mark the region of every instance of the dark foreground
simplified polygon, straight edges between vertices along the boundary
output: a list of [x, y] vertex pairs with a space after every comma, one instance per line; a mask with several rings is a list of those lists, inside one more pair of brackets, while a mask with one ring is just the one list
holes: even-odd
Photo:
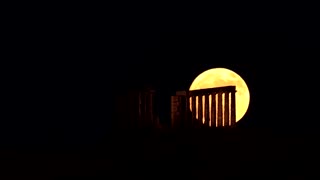
[[206, 130], [162, 131], [119, 131], [112, 133], [100, 144], [86, 149], [80, 148], [53, 148], [5, 149], [0, 150], [1, 179], [12, 177], [19, 178], [31, 177], [42, 179], [48, 179], [56, 177], [81, 177], [118, 179], [137, 178], [150, 179], [177, 178], [200, 179], [232, 179], [236, 177], [252, 177], [258, 179], [267, 177], [271, 178], [292, 179], [313, 179], [319, 176], [319, 153], [318, 136], [311, 133], [306, 134], [274, 132], [262, 130], [231, 130], [225, 131], [204, 129]]

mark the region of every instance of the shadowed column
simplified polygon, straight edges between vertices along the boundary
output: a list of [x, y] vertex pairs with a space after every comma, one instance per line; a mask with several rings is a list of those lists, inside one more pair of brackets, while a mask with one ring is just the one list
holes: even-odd
[[205, 125], [208, 126], [209, 126], [209, 94], [205, 94], [205, 108], [204, 106], [205, 112], [204, 111], [205, 118]]
[[139, 120], [141, 115], [140, 106], [140, 92], [136, 91], [138, 92], [135, 92], [135, 111], [137, 112], [133, 121], [134, 121], [133, 123], [133, 127], [136, 128], [137, 128]]
[[189, 97], [187, 93], [185, 100], [186, 104], [185, 111], [185, 121], [186, 121], [188, 126], [190, 126], [190, 121], [189, 123], [190, 118], [188, 117], [189, 113], [189, 108], [190, 104], [189, 101]]
[[179, 111], [179, 97], [177, 96], [171, 96], [171, 126], [173, 127], [177, 127], [181, 124], [180, 119], [178, 115]]
[[149, 118], [149, 107], [150, 109], [149, 104], [149, 93], [145, 91], [143, 94], [143, 108], [144, 108], [143, 112], [144, 110], [143, 115], [144, 115], [143, 118], [143, 127], [147, 126]]
[[215, 93], [212, 93], [211, 96], [211, 127], [216, 127], [216, 98]]
[[144, 92], [143, 95], [143, 120], [142, 124], [143, 123], [142, 125], [144, 128], [147, 123], [148, 114], [147, 112], [148, 108], [147, 104], [148, 106], [148, 97], [146, 92]]
[[225, 97], [224, 102], [225, 100], [224, 107], [224, 126], [228, 126], [230, 125], [230, 121], [229, 112], [230, 111], [229, 106], [229, 92], [225, 92]]
[[151, 91], [149, 95], [149, 113], [150, 121], [150, 125], [153, 125], [154, 121], [153, 123], [153, 95], [154, 95], [152, 91]]
[[220, 91], [218, 94], [218, 107], [217, 112], [218, 110], [218, 115], [217, 126], [220, 127], [222, 126], [222, 94]]
[[236, 109], [235, 111], [236, 106], [236, 102], [235, 91], [232, 91], [231, 94], [231, 106], [230, 104], [231, 108], [231, 121], [230, 119], [231, 123], [230, 122], [231, 126], [234, 126], [236, 123]]
[[196, 97], [194, 96], [192, 96], [192, 123], [193, 125], [196, 119]]
[[131, 118], [129, 118], [130, 123], [129, 126], [130, 128], [134, 128], [135, 126], [135, 125], [137, 119], [137, 115], [138, 109], [135, 109], [139, 106], [137, 106], [138, 102], [137, 103], [138, 96], [139, 95], [134, 92], [131, 92], [129, 96], [130, 96], [130, 98], [129, 102], [131, 102], [131, 106], [129, 107], [133, 107], [129, 110], [130, 112], [129, 117], [133, 117]]
[[140, 127], [142, 118], [142, 92], [139, 92], [138, 96], [139, 110], [139, 114], [138, 119], [137, 126]]
[[144, 92], [140, 92], [140, 116], [139, 123], [139, 127], [143, 127], [144, 123], [145, 115], [146, 106], [145, 105], [145, 94]]
[[202, 99], [202, 95], [199, 95], [198, 98], [198, 119], [200, 122], [199, 121], [200, 125], [202, 123], [203, 115], [203, 106]]

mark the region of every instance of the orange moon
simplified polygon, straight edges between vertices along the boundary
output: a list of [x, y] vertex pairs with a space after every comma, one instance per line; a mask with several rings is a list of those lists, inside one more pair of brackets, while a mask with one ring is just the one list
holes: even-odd
[[[211, 88], [226, 86], [236, 86], [236, 122], [237, 122], [243, 118], [248, 109], [250, 100], [250, 95], [248, 87], [244, 80], [242, 79], [240, 75], [239, 75], [233, 71], [225, 68], [214, 68], [205, 71], [196, 77], [192, 83], [189, 89], [189, 90], [193, 90]], [[209, 100], [209, 104], [211, 107], [211, 103]], [[191, 106], [190, 109], [192, 111]], [[197, 111], [197, 106], [196, 109]]]

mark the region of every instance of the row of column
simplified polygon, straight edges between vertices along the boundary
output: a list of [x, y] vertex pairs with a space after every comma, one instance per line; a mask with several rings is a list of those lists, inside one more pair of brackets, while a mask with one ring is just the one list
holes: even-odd
[[[194, 122], [196, 120], [202, 121], [204, 118], [204, 124], [209, 127], [209, 123], [211, 120], [211, 127], [232, 126], [236, 123], [235, 108], [235, 92], [217, 92], [219, 93], [212, 92], [214, 93], [209, 93], [202, 95], [194, 95], [187, 98], [191, 98], [192, 121]], [[187, 101], [187, 108], [189, 108], [190, 107], [189, 102], [191, 101]], [[209, 98], [211, 98], [211, 108], [209, 105]], [[203, 95], [204, 97], [204, 103], [203, 100]], [[224, 100], [223, 97], [223, 93], [224, 95]], [[198, 99], [198, 101], [195, 100]], [[204, 109], [204, 114], [203, 112]]]

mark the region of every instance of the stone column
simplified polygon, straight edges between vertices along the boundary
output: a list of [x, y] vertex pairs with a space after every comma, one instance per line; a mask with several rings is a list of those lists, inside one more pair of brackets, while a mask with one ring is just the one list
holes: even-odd
[[144, 99], [145, 105], [145, 107], [144, 105], [145, 111], [144, 122], [144, 126], [147, 126], [149, 122], [148, 119], [149, 121], [149, 108], [150, 110], [149, 101], [149, 92], [145, 92], [145, 96], [144, 94], [145, 100]]
[[177, 123], [177, 119], [176, 115], [178, 110], [177, 107], [178, 99], [177, 101], [177, 96], [171, 96], [171, 127], [176, 127]]
[[196, 119], [196, 96], [192, 96], [192, 123], [193, 125]]
[[128, 92], [128, 104], [130, 104], [128, 111], [129, 116], [128, 121], [128, 127], [130, 128], [134, 127], [135, 120], [136, 116], [135, 116], [137, 111], [136, 110], [135, 108], [137, 107], [136, 104], [136, 97], [134, 93], [130, 92], [129, 94]]
[[148, 98], [147, 94], [148, 96], [147, 92], [143, 91], [142, 96], [142, 122], [141, 126], [144, 127], [145, 127], [147, 123], [148, 113]]
[[220, 127], [222, 126], [222, 111], [223, 113], [222, 108], [222, 94], [220, 91], [218, 94], [218, 115], [217, 126]]
[[150, 125], [153, 125], [154, 121], [153, 123], [153, 94], [154, 96], [153, 92], [150, 92], [149, 97], [149, 111]]
[[224, 107], [224, 126], [228, 126], [230, 125], [230, 121], [229, 112], [230, 111], [229, 104], [229, 92], [225, 92], [225, 97], [224, 102], [225, 100]]
[[144, 123], [146, 127], [149, 123], [149, 121], [150, 115], [149, 117], [150, 107], [150, 103], [148, 102], [150, 102], [149, 98], [150, 100], [150, 96], [149, 92], [145, 92], [145, 123]]
[[145, 108], [144, 96], [144, 92], [141, 92], [141, 116], [140, 123], [140, 127], [143, 127], [144, 122]]
[[204, 106], [205, 110], [205, 114], [204, 112], [205, 118], [205, 124], [208, 128], [209, 126], [209, 94], [205, 94], [205, 108]]
[[200, 125], [202, 123], [203, 115], [203, 105], [202, 101], [203, 103], [202, 99], [202, 95], [199, 95], [198, 98], [198, 120], [200, 120]]
[[140, 104], [141, 112], [141, 117], [139, 123], [139, 127], [142, 127], [144, 122], [145, 108], [144, 98], [144, 94], [142, 91], [140, 95], [141, 101], [141, 106]]
[[231, 92], [231, 106], [230, 104], [231, 108], [231, 126], [234, 126], [236, 123], [236, 102], [235, 91]]
[[139, 112], [138, 117], [137, 126], [140, 127], [142, 118], [142, 92], [139, 92], [138, 95], [138, 100], [139, 108]]
[[137, 128], [137, 125], [140, 118], [141, 113], [140, 110], [140, 93], [137, 91], [135, 91], [133, 97], [134, 95], [134, 102], [135, 100], [134, 104], [135, 108], [134, 107], [135, 115], [132, 123], [134, 128]]
[[185, 97], [185, 103], [186, 101], [185, 106], [186, 104], [185, 111], [185, 118], [184, 119], [187, 124], [187, 126], [190, 126], [189, 117], [188, 118], [190, 105], [189, 101], [189, 97], [188, 93]]
[[216, 102], [215, 93], [212, 93], [211, 96], [211, 127], [216, 127]]

